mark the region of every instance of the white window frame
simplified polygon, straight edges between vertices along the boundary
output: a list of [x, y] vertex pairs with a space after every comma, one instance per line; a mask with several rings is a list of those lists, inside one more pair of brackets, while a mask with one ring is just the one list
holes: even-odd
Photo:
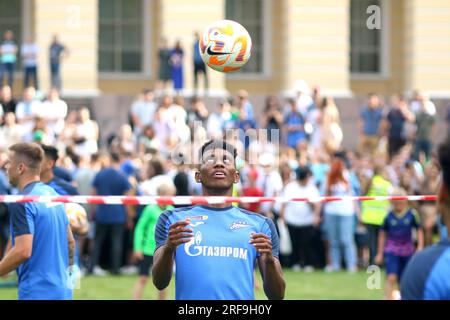
[[271, 67], [272, 57], [272, 48], [271, 44], [272, 36], [272, 8], [273, 0], [262, 0], [263, 9], [262, 20], [263, 21], [262, 25], [263, 41], [262, 72], [242, 73], [232, 73], [226, 74], [226, 80], [267, 80], [271, 77], [272, 73]]
[[151, 5], [153, 5], [150, 0], [143, 0], [143, 8], [142, 12], [143, 24], [142, 26], [143, 30], [142, 34], [143, 48], [142, 56], [143, 70], [142, 72], [106, 72], [98, 71], [100, 81], [101, 80], [150, 80], [152, 75], [151, 64], [150, 60], [152, 47], [151, 43], [152, 31], [151, 29], [153, 17], [152, 16], [153, 10], [151, 10]]
[[[381, 36], [380, 47], [381, 45], [380, 54], [380, 71], [376, 73], [359, 73], [351, 71], [350, 76], [350, 80], [373, 80], [375, 81], [388, 79], [390, 76], [390, 33], [389, 34], [390, 26], [390, 0], [381, 0]], [[350, 47], [351, 45], [350, 41], [349, 39]], [[350, 70], [350, 64], [349, 67]]]

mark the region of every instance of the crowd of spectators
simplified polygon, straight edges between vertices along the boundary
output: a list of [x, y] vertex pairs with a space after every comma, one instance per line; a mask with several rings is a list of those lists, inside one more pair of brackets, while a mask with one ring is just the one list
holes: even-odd
[[[361, 106], [358, 123], [354, 129], [354, 136], [344, 136], [341, 126], [340, 111], [332, 97], [322, 95], [319, 87], [314, 87], [311, 94], [304, 84], [297, 87], [297, 96], [284, 100], [276, 96], [267, 96], [262, 114], [257, 114], [247, 91], [241, 89], [234, 97], [218, 100], [218, 106], [207, 105], [199, 96], [188, 99], [181, 96], [157, 95], [150, 89], [144, 89], [129, 108], [131, 122], [123, 123], [104, 145], [99, 145], [99, 127], [87, 107], [72, 109], [60, 97], [57, 89], [50, 90], [44, 99], [36, 99], [36, 88], [27, 86], [19, 99], [12, 96], [10, 85], [3, 85], [0, 94], [0, 164], [2, 168], [9, 145], [23, 141], [55, 146], [59, 152], [55, 174], [78, 188], [79, 194], [120, 195], [143, 195], [156, 196], [159, 186], [174, 185], [177, 195], [201, 195], [201, 186], [194, 180], [196, 148], [209, 139], [225, 137], [238, 148], [237, 166], [241, 173], [241, 182], [235, 186], [234, 194], [238, 196], [283, 196], [294, 197], [378, 195], [389, 195], [393, 188], [401, 187], [409, 194], [434, 194], [440, 181], [440, 170], [434, 151], [437, 117], [436, 106], [422, 92], [416, 92], [410, 99], [396, 94], [386, 102], [378, 94], [368, 94], [367, 105]], [[390, 206], [389, 202], [379, 201], [356, 202], [342, 201], [317, 204], [299, 203], [272, 203], [248, 204], [244, 206], [276, 220], [281, 235], [290, 235], [290, 248], [282, 248], [282, 262], [284, 266], [306, 271], [322, 268], [333, 272], [344, 267], [351, 273], [376, 261], [378, 233]], [[144, 207], [107, 206], [86, 206], [91, 222], [90, 233], [80, 241], [80, 260], [88, 273], [103, 274], [106, 267], [116, 274], [132, 270], [133, 260], [133, 231]], [[425, 245], [431, 245], [439, 235], [439, 215], [434, 204], [427, 202], [411, 202], [410, 206], [418, 213], [425, 235]], [[8, 212], [2, 205], [0, 209], [1, 251], [6, 245]], [[3, 195], [16, 193], [9, 185], [4, 170], [0, 170], [0, 190]], [[344, 139], [356, 139], [358, 134], [359, 144], [355, 150], [346, 150], [342, 147]], [[251, 128], [257, 131], [256, 140], [247, 134]]]

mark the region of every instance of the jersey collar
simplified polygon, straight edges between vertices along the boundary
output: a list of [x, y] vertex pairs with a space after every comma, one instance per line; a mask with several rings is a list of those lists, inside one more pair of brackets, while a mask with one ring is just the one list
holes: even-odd
[[23, 189], [22, 194], [26, 194], [30, 193], [32, 189], [33, 189], [36, 184], [40, 183], [40, 181], [35, 181], [28, 183]]
[[229, 210], [233, 208], [233, 205], [228, 206], [226, 207], [220, 208], [212, 207], [205, 205], [200, 205], [200, 207], [206, 210], [219, 211], [225, 211]]

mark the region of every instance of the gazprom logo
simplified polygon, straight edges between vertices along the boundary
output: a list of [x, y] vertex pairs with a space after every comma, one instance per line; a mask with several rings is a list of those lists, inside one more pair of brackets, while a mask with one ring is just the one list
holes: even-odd
[[198, 247], [200, 245], [202, 238], [201, 232], [199, 231], [198, 231], [195, 236], [195, 243]]
[[194, 237], [190, 241], [186, 243], [184, 247], [185, 253], [189, 256], [194, 257], [198, 256], [213, 257], [223, 257], [240, 259], [244, 260], [248, 260], [248, 250], [244, 248], [231, 247], [223, 246], [201, 246], [202, 239], [202, 235], [200, 231], [197, 231]]
[[[202, 240], [202, 236], [200, 231], [197, 231], [197, 232], [193, 238], [188, 242], [185, 245], [185, 251], [187, 255], [192, 256], [199, 256], [201, 253], [202, 252], [201, 247], [200, 245]], [[192, 249], [190, 248], [193, 247]], [[195, 247], [194, 245], [195, 243]]]

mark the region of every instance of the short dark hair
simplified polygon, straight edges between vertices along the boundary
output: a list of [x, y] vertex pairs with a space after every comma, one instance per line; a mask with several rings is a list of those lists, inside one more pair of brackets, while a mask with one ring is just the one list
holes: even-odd
[[199, 151], [199, 157], [200, 163], [202, 163], [203, 157], [203, 156], [207, 151], [217, 149], [222, 149], [227, 151], [233, 156], [234, 162], [235, 164], [236, 162], [237, 152], [236, 148], [225, 140], [216, 139], [212, 139], [204, 144]]
[[18, 143], [9, 147], [9, 150], [13, 152], [17, 155], [22, 158], [22, 159], [29, 168], [33, 170], [39, 170], [44, 156], [44, 152], [42, 148], [38, 144], [34, 143]]
[[161, 175], [163, 175], [165, 170], [164, 169], [164, 165], [163, 163], [160, 159], [156, 158], [155, 158], [150, 160], [149, 165], [153, 168], [154, 172], [154, 176]]
[[450, 189], [450, 138], [447, 138], [445, 142], [444, 142], [439, 146], [438, 153], [439, 163], [442, 171], [443, 181], [446, 187]]
[[111, 161], [114, 163], [120, 163], [120, 155], [118, 153], [114, 152], [110, 154]]
[[55, 147], [47, 145], [42, 144], [41, 146], [44, 152], [45, 156], [55, 161], [55, 162], [57, 161], [59, 157], [58, 155], [58, 151]]
[[145, 95], [151, 93], [153, 93], [153, 90], [149, 88], [143, 88], [142, 93]]
[[311, 174], [311, 173], [310, 169], [306, 166], [299, 166], [295, 171], [297, 180], [302, 181], [308, 178]]

